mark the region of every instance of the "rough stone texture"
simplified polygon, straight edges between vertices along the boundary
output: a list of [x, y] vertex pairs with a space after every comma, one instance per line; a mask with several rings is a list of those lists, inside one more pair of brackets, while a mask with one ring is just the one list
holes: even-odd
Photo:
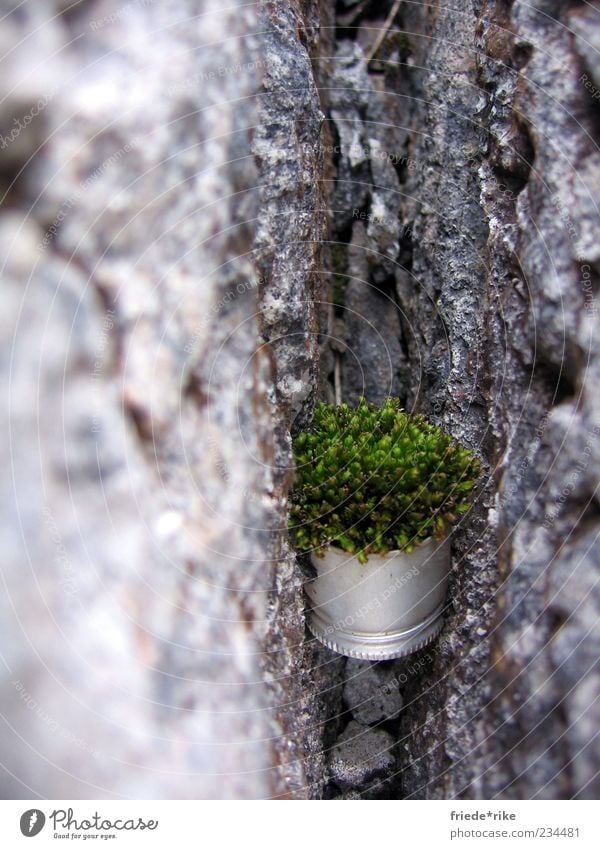
[[403, 702], [398, 683], [390, 664], [377, 664], [366, 661], [348, 660], [345, 670], [345, 682], [343, 692], [344, 703], [351, 712], [354, 720], [365, 725], [374, 725], [381, 722], [397, 718], [402, 708]]
[[[455, 565], [447, 621], [440, 639], [425, 651], [394, 665], [405, 703], [395, 734], [401, 748], [399, 777], [391, 793], [412, 798], [581, 798], [598, 796], [597, 751], [593, 729], [600, 719], [594, 700], [600, 686], [593, 648], [598, 646], [598, 511], [596, 486], [600, 469], [597, 289], [599, 248], [597, 198], [600, 181], [596, 103], [589, 83], [595, 76], [600, 15], [595, 8], [548, 1], [532, 4], [443, 2], [438, 6], [402, 8], [395, 24], [406, 35], [386, 40], [367, 77], [359, 51], [370, 43], [379, 24], [370, 20], [370, 6], [342, 36], [357, 43], [338, 46], [338, 54], [353, 57], [353, 77], [346, 71], [344, 138], [364, 138], [370, 131], [368, 116], [386, 113], [386, 137], [378, 139], [395, 156], [400, 200], [397, 229], [386, 237], [389, 245], [400, 244], [394, 268], [396, 303], [388, 313], [400, 313], [402, 357], [391, 364], [398, 368], [399, 392], [409, 408], [416, 406], [482, 455], [485, 471], [475, 505], [454, 535]], [[357, 165], [373, 186], [354, 187], [344, 203], [366, 198], [368, 214], [382, 180], [369, 162]], [[361, 391], [361, 381], [347, 370], [342, 396], [351, 399]], [[372, 282], [377, 269], [363, 264], [361, 282]], [[373, 348], [357, 346], [356, 357], [370, 357]], [[339, 180], [349, 173], [350, 162], [338, 164]], [[332, 204], [337, 208], [342, 188], [332, 189]], [[379, 275], [388, 263], [377, 261]], [[372, 313], [364, 300], [365, 320]]]
[[310, 420], [318, 366], [318, 303], [322, 286], [320, 271], [320, 254], [325, 228], [325, 209], [321, 199], [322, 185], [323, 151], [319, 142], [323, 118], [311, 59], [316, 52], [319, 17], [318, 2], [265, 4], [263, 20], [265, 27], [263, 49], [270, 60], [266, 63], [254, 149], [262, 174], [257, 249], [260, 272], [260, 321], [263, 337], [273, 351], [277, 369], [277, 401], [299, 425]]
[[[1, 364], [4, 384], [2, 517], [3, 635], [3, 796], [237, 798], [309, 795], [302, 756], [322, 748], [297, 677], [303, 631], [301, 586], [288, 561], [277, 563], [283, 551], [291, 417], [314, 392], [316, 341], [311, 287], [317, 272], [320, 226], [312, 195], [295, 222], [290, 244], [282, 249], [279, 215], [319, 181], [318, 144], [303, 157], [302, 169], [283, 174], [274, 123], [289, 121], [288, 104], [297, 102], [308, 140], [317, 140], [320, 117], [301, 15], [313, 26], [317, 5], [267, 4], [272, 27], [264, 41], [252, 34], [265, 28], [251, 5], [176, 0], [160, 3], [89, 2], [54, 18], [60, 4], [28, 2], [2, 22], [3, 140], [17, 117], [24, 129], [2, 146], [4, 207], [0, 220], [4, 265]], [[282, 295], [295, 324], [276, 329], [288, 334], [283, 352], [266, 306]], [[273, 590], [283, 588], [293, 603], [282, 615]], [[277, 99], [269, 86], [279, 84], [296, 92]], [[267, 81], [268, 107], [260, 95], [263, 76]], [[263, 332], [273, 341], [274, 359], [264, 344]]]
[[[597, 330], [599, 162], [597, 100], [600, 15], [595, 7], [559, 1], [404, 4], [368, 69], [365, 61], [392, 3], [340, 3], [337, 31], [328, 0], [278, 0], [254, 6], [192, 1], [20, 4], [1, 29], [3, 310], [0, 316], [4, 479], [2, 485], [3, 756], [2, 795], [75, 797], [582, 798], [598, 796], [598, 477], [600, 469], [600, 383]], [[304, 636], [302, 571], [287, 548], [284, 527], [291, 473], [290, 430], [307, 424], [317, 394], [330, 399], [399, 395], [407, 407], [422, 410], [482, 455], [485, 471], [474, 507], [455, 532], [453, 578], [445, 628], [437, 642], [407, 659], [375, 668], [345, 661]], [[369, 698], [383, 675], [391, 688], [389, 699]]]
[[381, 784], [392, 772], [395, 762], [392, 750], [394, 743], [393, 738], [386, 731], [369, 729], [352, 720], [341, 735], [330, 757], [329, 769], [332, 780], [336, 783], [342, 792], [362, 789], [371, 785]]
[[[422, 674], [409, 674], [404, 690], [405, 706], [400, 731], [400, 743], [406, 754], [400, 781], [402, 795], [421, 798], [461, 795], [463, 782], [472, 778], [476, 784], [465, 792], [468, 798], [480, 796], [480, 765], [477, 760], [477, 747], [490, 731], [485, 709], [495, 671], [490, 666], [489, 632], [495, 606], [498, 577], [495, 533], [487, 518], [494, 492], [492, 468], [499, 448], [489, 426], [488, 413], [500, 399], [490, 398], [489, 381], [503, 375], [502, 352], [496, 351], [487, 334], [486, 323], [494, 319], [487, 288], [485, 253], [487, 229], [475, 167], [468, 164], [485, 146], [485, 131], [482, 121], [487, 100], [475, 80], [474, 24], [468, 25], [470, 8], [466, 3], [454, 8], [429, 8], [420, 21], [415, 21], [411, 72], [419, 104], [408, 152], [415, 165], [405, 173], [406, 215], [412, 231], [412, 258], [396, 276], [399, 299], [413, 333], [408, 338], [408, 357], [413, 366], [406, 398], [463, 442], [477, 450], [484, 460], [483, 482], [472, 509], [454, 533], [454, 571], [446, 626]], [[398, 664], [399, 674], [405, 674], [405, 661]]]
[[[328, 343], [339, 360], [339, 392], [348, 403], [355, 403], [361, 395], [378, 404], [388, 395], [400, 393], [403, 359], [401, 316], [397, 309], [394, 288], [394, 270], [400, 246], [401, 228], [399, 224], [400, 196], [398, 179], [392, 162], [395, 151], [403, 147], [398, 139], [390, 149], [386, 121], [382, 120], [380, 107], [381, 95], [369, 80], [362, 49], [358, 43], [341, 39], [331, 60], [331, 79], [325, 94], [330, 124], [330, 133], [335, 143], [329, 146], [336, 164], [334, 180], [329, 182], [331, 197], [331, 262], [333, 293]], [[330, 380], [335, 384], [335, 377], [330, 372]]]
[[[287, 509], [287, 494], [293, 475], [290, 429], [297, 429], [310, 420], [316, 392], [318, 371], [318, 335], [322, 284], [321, 251], [326, 225], [325, 208], [321, 199], [324, 156], [319, 141], [323, 118], [316, 81], [318, 67], [319, 3], [264, 3], [262, 18], [262, 47], [265, 58], [253, 149], [261, 173], [255, 259], [259, 272], [258, 310], [262, 350], [267, 351], [276, 375], [274, 400], [277, 411], [274, 493], [283, 524]], [[264, 668], [281, 708], [278, 714], [283, 732], [274, 744], [281, 762], [285, 762], [289, 788], [296, 797], [319, 797], [323, 780], [323, 723], [317, 717], [331, 717], [335, 712], [329, 695], [337, 690], [331, 681], [325, 681], [321, 692], [311, 671], [319, 662], [312, 639], [305, 643], [303, 577], [283, 533], [271, 538], [271, 558], [278, 563], [274, 589], [269, 598], [269, 618]], [[325, 665], [331, 674], [331, 662]]]
[[[495, 393], [500, 401], [490, 418], [503, 450], [499, 466], [497, 506], [500, 574], [504, 582], [498, 602], [498, 622], [491, 647], [500, 673], [493, 693], [495, 733], [490, 755], [501, 766], [484, 779], [482, 791], [517, 798], [597, 798], [600, 788], [597, 770], [598, 748], [589, 731], [600, 719], [600, 707], [589, 698], [600, 686], [599, 670], [590, 660], [591, 645], [598, 646], [600, 593], [587, 581], [598, 574], [598, 523], [597, 484], [600, 471], [600, 385], [597, 306], [599, 245], [597, 196], [600, 185], [600, 158], [597, 121], [589, 91], [584, 87], [578, 42], [569, 31], [569, 22], [579, 16], [574, 4], [539, 3], [527, 9], [516, 4], [509, 19], [516, 37], [504, 47], [505, 64], [520, 68], [521, 82], [497, 87], [512, 94], [512, 120], [492, 129], [490, 164], [497, 174], [481, 178], [484, 191], [499, 183], [505, 171], [516, 174], [516, 212], [498, 216], [507, 242], [516, 230], [515, 255], [522, 271], [517, 282], [504, 266], [504, 255], [495, 245], [503, 238], [493, 225], [495, 210], [482, 201], [489, 223], [490, 291], [511, 319], [501, 336], [499, 308], [497, 342], [508, 343], [507, 372], [514, 377]], [[530, 335], [526, 348], [520, 331], [510, 332], [520, 321], [520, 306], [511, 310], [506, 294], [516, 284], [522, 297], [521, 275], [527, 288]], [[486, 35], [486, 52], [494, 62], [493, 34], [503, 22], [501, 16]], [[495, 161], [508, 139], [510, 166], [500, 170]], [[594, 45], [600, 31], [600, 12], [587, 28]], [[485, 82], [489, 61], [482, 58], [479, 71]], [[507, 744], [514, 752], [506, 759]]]

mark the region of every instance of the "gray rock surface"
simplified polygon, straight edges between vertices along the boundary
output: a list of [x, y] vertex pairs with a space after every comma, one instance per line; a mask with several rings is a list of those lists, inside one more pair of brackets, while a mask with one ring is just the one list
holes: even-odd
[[[274, 474], [273, 491], [280, 527], [286, 526], [287, 495], [293, 476], [290, 429], [297, 430], [310, 420], [317, 390], [319, 356], [319, 325], [322, 318], [323, 283], [321, 253], [326, 225], [326, 210], [322, 200], [324, 156], [319, 140], [323, 119], [317, 87], [320, 12], [318, 1], [301, 3], [291, 2], [262, 5], [262, 49], [266, 58], [258, 102], [258, 115], [252, 148], [259, 168], [259, 210], [254, 255], [259, 275], [257, 314], [260, 332], [260, 350], [268, 355], [275, 375], [272, 396], [275, 413]], [[337, 714], [340, 694], [335, 671], [341, 664], [328, 656], [321, 667], [321, 648], [311, 639], [305, 643], [303, 577], [283, 533], [270, 535], [267, 552], [276, 565], [275, 582], [269, 597], [269, 609], [262, 665], [273, 696], [280, 730], [274, 741], [275, 753], [286, 775], [287, 787], [295, 798], [319, 797], [324, 780], [324, 723]]]
[[329, 770], [332, 779], [342, 791], [350, 791], [383, 782], [393, 771], [395, 760], [392, 750], [394, 743], [393, 739], [386, 731], [369, 729], [352, 720], [340, 736], [330, 757]]
[[[353, 49], [339, 47], [337, 52], [354, 56], [356, 96], [344, 91], [345, 110], [359, 115], [344, 133], [362, 138], [370, 131], [369, 116], [387, 114], [386, 134], [377, 138], [395, 157], [400, 200], [397, 230], [384, 235], [369, 227], [370, 247], [399, 244], [394, 272], [396, 299], [386, 312], [400, 314], [402, 357], [391, 361], [398, 370], [398, 393], [409, 407], [416, 406], [482, 455], [485, 470], [477, 500], [454, 536], [455, 565], [446, 626], [439, 640], [424, 653], [394, 664], [405, 702], [395, 734], [401, 750], [399, 776], [391, 793], [412, 798], [590, 798], [598, 795], [597, 752], [589, 734], [600, 718], [591, 696], [600, 686], [590, 648], [598, 645], [598, 436], [598, 211], [595, 203], [600, 181], [592, 65], [600, 24], [598, 10], [563, 4], [472, 5], [460, 2], [439, 7], [402, 9], [395, 24], [407, 34], [388, 41], [386, 60], [373, 63], [366, 78], [358, 46], [369, 42], [369, 20], [363, 16]], [[362, 391], [361, 376], [346, 370], [342, 397], [351, 399]], [[372, 202], [385, 179], [369, 167], [370, 186], [360, 190]], [[372, 346], [356, 341], [356, 359], [372, 357]], [[358, 278], [372, 283], [376, 269], [363, 263]], [[386, 321], [364, 300], [364, 319], [376, 314], [379, 327]], [[338, 205], [341, 189], [336, 186], [331, 204]], [[378, 275], [388, 267], [377, 259]]]
[[[571, 3], [403, 5], [368, 68], [365, 59], [392, 4], [343, 3], [336, 38], [333, 3], [309, 0], [253, 5], [205, 3], [27, 2], [18, 6], [5, 0], [0, 41], [3, 308], [0, 318], [2, 386], [2, 647], [2, 796], [74, 798], [593, 798], [598, 796], [598, 495], [600, 464], [600, 383], [598, 313], [600, 155], [597, 117], [599, 14], [595, 7]], [[454, 536], [454, 567], [446, 624], [438, 641], [410, 658], [382, 666], [345, 662], [304, 635], [304, 579], [284, 533], [291, 478], [291, 432], [308, 424], [316, 397], [381, 400], [389, 392], [422, 411], [480, 453], [484, 466], [480, 492]]]
[[372, 725], [397, 718], [402, 708], [403, 702], [402, 696], [399, 690], [399, 683], [390, 664], [376, 664], [366, 661], [348, 660], [345, 670], [345, 682], [343, 692], [345, 706], [351, 711], [353, 719], [364, 725]]
[[399, 219], [401, 201], [398, 180], [393, 164], [396, 151], [402, 148], [402, 142], [396, 139], [391, 147], [387, 127], [392, 113], [383, 118], [380, 102], [383, 96], [367, 75], [363, 49], [357, 43], [341, 39], [331, 60], [331, 80], [326, 91], [331, 134], [336, 143], [331, 147], [336, 165], [335, 179], [331, 184], [331, 248], [330, 260], [335, 318], [330, 318], [331, 336], [326, 342], [339, 359], [339, 390], [347, 402], [355, 404], [361, 395], [378, 404], [388, 395], [400, 395], [404, 362], [401, 313], [397, 308], [394, 287], [394, 273], [402, 232]]

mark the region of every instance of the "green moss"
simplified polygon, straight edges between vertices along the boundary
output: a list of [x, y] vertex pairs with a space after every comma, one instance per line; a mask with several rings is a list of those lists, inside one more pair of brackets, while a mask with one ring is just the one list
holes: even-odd
[[291, 498], [290, 537], [298, 550], [322, 552], [327, 545], [334, 544], [366, 561], [370, 553], [384, 554], [395, 549], [409, 550], [431, 536], [442, 537], [457, 518], [468, 510], [468, 502], [479, 472], [479, 462], [474, 454], [421, 416], [411, 416], [401, 410], [399, 399], [388, 398], [380, 408], [361, 400], [357, 408], [321, 404], [317, 407], [311, 429], [298, 435], [293, 446], [297, 472]]

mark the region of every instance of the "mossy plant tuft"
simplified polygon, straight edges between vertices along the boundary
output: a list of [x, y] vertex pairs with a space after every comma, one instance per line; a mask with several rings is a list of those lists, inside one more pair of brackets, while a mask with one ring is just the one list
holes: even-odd
[[290, 535], [297, 549], [321, 554], [329, 544], [355, 554], [363, 564], [371, 553], [383, 554], [396, 549], [409, 551], [430, 537], [442, 538], [450, 525], [469, 509], [468, 501], [479, 473], [479, 461], [474, 453], [419, 415], [410, 415], [403, 411], [397, 399], [388, 398], [380, 408], [361, 399], [357, 408], [319, 404], [316, 409], [312, 427], [295, 438], [293, 447], [296, 466], [296, 479], [291, 498]]

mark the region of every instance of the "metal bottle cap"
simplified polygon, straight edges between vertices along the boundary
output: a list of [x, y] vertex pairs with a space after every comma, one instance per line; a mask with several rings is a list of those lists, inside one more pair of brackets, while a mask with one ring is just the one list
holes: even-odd
[[418, 650], [435, 638], [441, 629], [450, 569], [450, 538], [441, 541], [430, 539], [416, 547], [411, 553], [392, 551], [385, 555], [370, 555], [366, 564], [359, 563], [356, 557], [331, 546], [323, 558], [310, 556], [318, 576], [305, 587], [311, 603], [308, 626], [313, 635], [332, 650], [350, 657], [375, 661], [401, 657]]

